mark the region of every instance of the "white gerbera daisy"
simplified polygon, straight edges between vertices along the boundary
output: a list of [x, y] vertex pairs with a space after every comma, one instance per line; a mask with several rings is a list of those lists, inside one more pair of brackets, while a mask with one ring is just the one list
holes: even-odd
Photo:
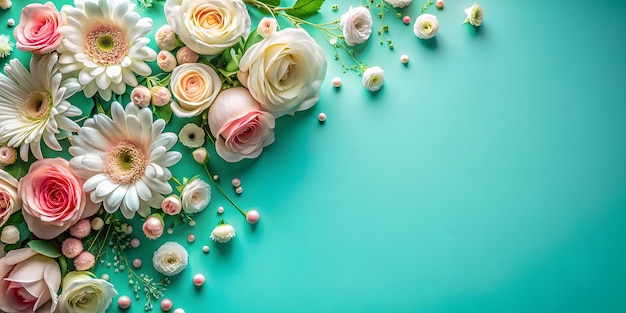
[[27, 162], [29, 149], [37, 159], [43, 158], [40, 144], [42, 139], [47, 146], [54, 150], [60, 151], [62, 149], [55, 135], [61, 133], [61, 130], [74, 132], [79, 130], [79, 126], [68, 117], [77, 117], [82, 114], [81, 110], [71, 104], [67, 99], [80, 90], [80, 85], [75, 78], [62, 80], [62, 75], [58, 70], [58, 55], [54, 54], [40, 56], [33, 56], [30, 61], [30, 71], [17, 59], [11, 60], [9, 64], [5, 66], [5, 72], [7, 76], [0, 74], [0, 129], [0, 142], [7, 142], [7, 146], [20, 147], [20, 158]]
[[130, 220], [137, 211], [143, 218], [150, 214], [150, 207], [156, 208], [160, 207], [164, 194], [172, 193], [172, 188], [168, 182], [172, 175], [168, 168], [178, 162], [182, 156], [180, 152], [170, 150], [178, 140], [176, 134], [170, 132], [162, 133], [166, 124], [163, 119], [152, 120], [152, 112], [147, 108], [139, 108], [130, 102], [124, 110], [119, 102], [113, 102], [111, 106], [112, 119], [103, 114], [97, 114], [86, 120], [76, 136], [71, 139], [72, 145], [69, 149], [71, 156], [70, 165], [77, 175], [85, 179], [84, 190], [90, 193], [91, 200], [95, 203], [102, 203], [107, 212], [112, 213], [120, 209], [124, 216]]
[[58, 31], [64, 36], [63, 43], [59, 50], [62, 54], [60, 60], [62, 73], [69, 73], [78, 71], [78, 78], [86, 97], [92, 97], [97, 91], [104, 100], [110, 100], [112, 92], [119, 94], [124, 94], [127, 85], [133, 87], [137, 85], [137, 80], [135, 74], [148, 77], [151, 73], [151, 68], [145, 63], [156, 60], [156, 52], [146, 45], [151, 41], [145, 35], [152, 29], [152, 18], [141, 18], [135, 10], [135, 4], [127, 0], [74, 0], [75, 7], [67, 5], [63, 6], [61, 11], [66, 22]]

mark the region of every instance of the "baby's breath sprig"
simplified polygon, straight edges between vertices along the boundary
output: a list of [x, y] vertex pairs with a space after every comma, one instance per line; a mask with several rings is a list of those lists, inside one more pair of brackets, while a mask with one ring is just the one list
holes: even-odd
[[153, 7], [156, 3], [165, 1], [163, 0], [138, 0], [138, 2], [140, 6], [141, 9], [144, 10]]
[[379, 42], [382, 46], [385, 42], [391, 50], [394, 46], [391, 39], [387, 38], [385, 34], [389, 32], [389, 25], [385, 23], [385, 15], [389, 13], [390, 11], [384, 0], [378, 0], [378, 3], [375, 3], [375, 0], [369, 0], [369, 4], [365, 6], [371, 9], [372, 4], [379, 11], [375, 14], [380, 18], [381, 22], [381, 27], [377, 30], [377, 34], [381, 37]]
[[417, 15], [420, 15], [426, 11], [430, 6], [434, 4], [433, 0], [429, 0], [429, 1], [421, 5], [420, 9], [420, 13]]

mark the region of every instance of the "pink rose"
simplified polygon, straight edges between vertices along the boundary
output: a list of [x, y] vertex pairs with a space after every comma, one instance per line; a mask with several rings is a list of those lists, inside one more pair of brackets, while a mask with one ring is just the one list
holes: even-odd
[[132, 91], [130, 96], [132, 103], [141, 108], [147, 107], [150, 104], [151, 100], [151, 94], [150, 89], [149, 89], [145, 86], [141, 85], [137, 85], [139, 86], [134, 87]]
[[245, 158], [255, 158], [260, 155], [264, 147], [270, 144], [274, 141], [274, 135], [275, 119], [273, 115], [267, 112], [261, 110], [260, 104], [253, 98], [248, 90], [242, 87], [238, 87], [225, 90], [220, 93], [213, 103], [208, 115], [208, 120], [211, 132], [216, 139], [216, 152], [225, 160], [231, 162], [235, 162]]
[[0, 226], [2, 226], [9, 218], [11, 214], [17, 211], [21, 208], [21, 202], [18, 196], [17, 190], [18, 182], [16, 179], [6, 172], [0, 168]]
[[176, 58], [174, 56], [171, 52], [165, 50], [161, 50], [158, 54], [157, 56], [157, 60], [156, 61], [159, 68], [165, 72], [171, 72], [176, 68], [177, 64]]
[[190, 49], [189, 47], [185, 46], [178, 50], [176, 54], [176, 58], [178, 63], [180, 64], [191, 63], [195, 63], [199, 60], [199, 55]]
[[182, 208], [182, 204], [180, 199], [177, 195], [172, 195], [167, 197], [162, 201], [161, 206], [162, 209], [166, 214], [171, 215], [175, 215], [179, 214]]
[[42, 255], [29, 248], [22, 248], [24, 249], [13, 250], [7, 253], [0, 261], [0, 296], [0, 312], [27, 312], [46, 313], [55, 311], [57, 304], [57, 293], [61, 283], [61, 272], [58, 264], [52, 259]]
[[171, 101], [171, 94], [169, 90], [165, 87], [161, 86], [155, 86], [151, 88], [152, 102], [154, 106], [163, 106], [170, 103]]
[[142, 227], [142, 229], [147, 238], [152, 239], [158, 239], [163, 233], [165, 225], [163, 220], [161, 216], [157, 214], [153, 214], [147, 218]]
[[63, 17], [52, 2], [48, 2], [45, 4], [32, 3], [27, 5], [22, 9], [19, 23], [14, 32], [14, 36], [16, 40], [16, 46], [19, 50], [31, 52], [35, 54], [47, 54], [57, 49], [62, 44], [62, 36], [57, 30], [63, 23]]
[[60, 158], [44, 159], [35, 161], [30, 167], [28, 174], [19, 181], [18, 192], [23, 202], [22, 211], [29, 230], [41, 239], [50, 239], [54, 238], [76, 223], [79, 219], [88, 217], [96, 213], [100, 205], [92, 203], [87, 194], [83, 190], [83, 180], [77, 177], [71, 169], [67, 160]]

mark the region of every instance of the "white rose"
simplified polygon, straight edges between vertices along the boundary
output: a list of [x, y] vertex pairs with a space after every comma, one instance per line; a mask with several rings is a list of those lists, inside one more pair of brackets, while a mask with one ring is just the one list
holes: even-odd
[[362, 83], [364, 87], [370, 91], [377, 91], [383, 87], [384, 81], [384, 73], [383, 69], [378, 66], [372, 66], [374, 67], [367, 68], [363, 74], [362, 79]]
[[95, 278], [91, 272], [69, 272], [63, 279], [62, 288], [62, 292], [59, 298], [58, 308], [61, 313], [104, 313], [112, 302], [112, 298], [116, 296], [117, 292], [112, 284], [102, 279]]
[[416, 20], [414, 26], [414, 33], [418, 38], [423, 39], [429, 39], [434, 37], [437, 33], [439, 29], [439, 24], [438, 20], [436, 16], [431, 14], [421, 14]]
[[366, 7], [359, 7], [351, 8], [340, 17], [340, 25], [342, 28], [343, 35], [347, 45], [352, 46], [362, 43], [368, 40], [371, 34], [372, 20], [370, 12]]
[[165, 242], [158, 250], [154, 252], [153, 263], [155, 270], [167, 276], [173, 276], [183, 271], [187, 267], [188, 261], [188, 253], [183, 246], [175, 242]]
[[304, 29], [289, 28], [271, 34], [261, 41], [253, 45], [243, 56], [239, 64], [238, 79], [261, 105], [264, 110], [272, 114], [276, 118], [312, 107], [319, 99], [321, 85], [326, 75], [327, 65], [325, 53]]
[[2, 232], [0, 236], [0, 240], [2, 243], [9, 244], [14, 244], [18, 242], [20, 238], [20, 232], [18, 228], [12, 225], [7, 225], [2, 231]]
[[221, 88], [221, 81], [214, 69], [207, 65], [198, 63], [186, 63], [176, 67], [172, 73], [170, 82], [170, 86], [172, 93], [176, 100], [171, 103], [171, 107], [174, 114], [178, 117], [191, 117], [199, 115], [211, 105]]
[[197, 213], [203, 211], [208, 205], [211, 199], [211, 187], [205, 182], [197, 178], [185, 184], [185, 185], [181, 193], [182, 206], [183, 210], [187, 213]]
[[412, 3], [412, 0], [383, 0], [386, 2], [391, 5], [395, 8], [402, 8], [407, 6]]
[[164, 11], [168, 23], [184, 44], [196, 53], [206, 55], [216, 55], [237, 43], [241, 37], [247, 38], [250, 31], [251, 21], [245, 3], [240, 0], [167, 0], [164, 6]]

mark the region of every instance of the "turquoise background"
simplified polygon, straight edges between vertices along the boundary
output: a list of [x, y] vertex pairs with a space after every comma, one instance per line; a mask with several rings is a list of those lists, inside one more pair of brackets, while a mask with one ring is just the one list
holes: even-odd
[[[311, 32], [329, 56], [328, 72], [319, 103], [313, 109], [277, 120], [275, 143], [265, 149], [260, 158], [229, 165], [213, 156], [212, 165], [226, 191], [235, 196], [228, 184], [233, 176], [242, 180], [245, 192], [235, 199], [243, 208], [258, 208], [262, 215], [259, 224], [251, 226], [215, 191], [210, 207], [197, 216], [197, 227], [184, 226], [154, 242], [142, 239], [142, 251], [130, 251], [130, 258], [141, 257], [148, 270], [153, 250], [165, 241], [177, 240], [186, 245], [190, 254], [190, 266], [173, 280], [165, 295], [189, 313], [213, 312], [626, 312], [626, 1], [525, 1], [481, 0], [486, 19], [479, 29], [463, 24], [464, 9], [475, 2], [447, 0], [444, 10], [429, 9], [440, 21], [439, 35], [427, 43], [416, 38], [409, 27], [391, 14], [386, 17], [395, 49], [378, 45], [379, 19], [375, 17], [372, 37], [356, 55], [369, 65], [380, 65], [385, 71], [385, 86], [377, 94], [366, 91], [355, 73], [344, 73], [320, 33]], [[238, 229], [236, 238], [227, 245], [213, 244], [207, 236], [221, 216]], [[360, 1], [327, 1], [318, 20], [331, 22]], [[177, 178], [193, 176], [201, 171], [188, 154], [173, 170]], [[18, 20], [20, 1], [14, 1], [12, 10], [0, 12], [2, 34], [12, 32], [3, 22], [10, 16]], [[124, 274], [115, 275], [108, 270], [120, 294], [130, 294]], [[141, 14], [155, 18], [153, 33], [164, 21], [160, 5]], [[195, 273], [204, 273], [208, 283], [197, 289], [190, 281]], [[415, 19], [421, 0], [401, 11]], [[142, 300], [125, 312], [144, 312]], [[340, 77], [344, 84], [337, 90], [330, 83], [333, 77]], [[197, 242], [188, 245], [184, 238], [189, 233], [197, 234]], [[324, 125], [317, 122], [317, 114], [324, 111], [328, 118]], [[398, 60], [403, 53], [411, 58], [406, 66]], [[205, 243], [212, 247], [208, 256], [200, 250]], [[223, 216], [216, 214], [218, 205], [227, 207]], [[115, 302], [108, 311], [122, 312]], [[339, 4], [339, 10], [331, 11], [331, 4]]]

